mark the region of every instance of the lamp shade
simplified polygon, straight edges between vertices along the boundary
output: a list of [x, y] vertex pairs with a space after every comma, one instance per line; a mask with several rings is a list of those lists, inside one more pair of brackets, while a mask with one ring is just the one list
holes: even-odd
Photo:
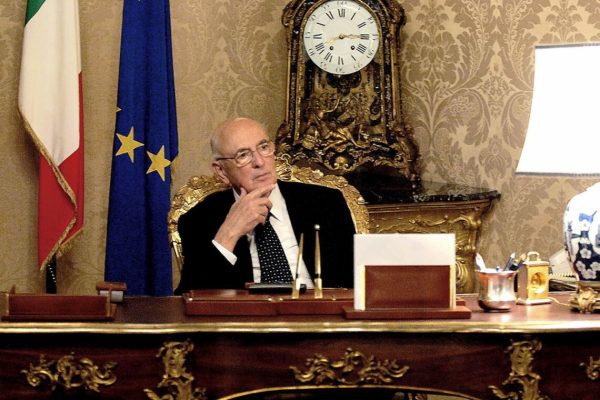
[[574, 44], [570, 45], [549, 45], [537, 46], [535, 50], [535, 67], [532, 104], [526, 139], [516, 171], [517, 174], [574, 175], [600, 175], [600, 44]]

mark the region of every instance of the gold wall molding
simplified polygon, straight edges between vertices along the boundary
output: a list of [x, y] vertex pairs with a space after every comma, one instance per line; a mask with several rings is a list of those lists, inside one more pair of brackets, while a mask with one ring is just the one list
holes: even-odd
[[87, 391], [96, 392], [100, 392], [100, 386], [109, 386], [115, 383], [117, 378], [113, 371], [116, 367], [118, 363], [112, 361], [104, 364], [102, 368], [98, 367], [90, 358], [83, 358], [76, 360], [74, 354], [72, 353], [55, 360], [46, 360], [45, 356], [41, 353], [39, 365], [35, 366], [30, 363], [29, 368], [20, 372], [25, 374], [28, 384], [33, 387], [38, 387], [46, 382], [50, 387], [51, 391], [55, 391], [58, 386], [66, 390], [81, 388]]
[[146, 388], [144, 391], [149, 399], [156, 400], [166, 399], [175, 400], [207, 400], [206, 392], [206, 388], [193, 388], [195, 378], [187, 370], [185, 365], [188, 354], [194, 350], [194, 345], [189, 339], [183, 342], [165, 342], [155, 357], [161, 358], [164, 369], [163, 379], [157, 385], [158, 392], [168, 392], [162, 396], [157, 395], [154, 391]]
[[539, 391], [539, 383], [542, 379], [540, 375], [533, 371], [534, 354], [542, 349], [542, 343], [535, 339], [530, 341], [530, 340], [514, 342], [508, 347], [505, 353], [510, 353], [511, 369], [508, 378], [503, 381], [502, 385], [508, 387], [509, 392], [505, 392], [501, 389], [495, 386], [491, 385], [489, 387], [497, 398], [501, 399], [520, 400], [550, 400], [547, 396], [541, 395]]
[[596, 361], [590, 355], [588, 365], [584, 362], [580, 363], [580, 366], [584, 367], [586, 370], [586, 374], [589, 379], [593, 381], [597, 380], [600, 376], [600, 359], [599, 357]]
[[374, 385], [388, 384], [394, 380], [403, 377], [410, 367], [406, 366], [400, 367], [396, 360], [390, 360], [386, 359], [382, 361], [378, 360], [372, 355], [367, 357], [361, 352], [348, 348], [342, 358], [336, 361], [332, 361], [321, 354], [317, 354], [313, 357], [307, 358], [305, 364], [309, 368], [303, 372], [298, 367], [290, 366], [296, 380], [302, 383], [326, 384], [359, 385], [369, 384]]

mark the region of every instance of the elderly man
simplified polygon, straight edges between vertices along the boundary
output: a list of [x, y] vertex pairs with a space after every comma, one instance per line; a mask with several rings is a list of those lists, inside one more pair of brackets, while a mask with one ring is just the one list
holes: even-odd
[[355, 231], [350, 212], [340, 191], [315, 185], [278, 181], [275, 167], [274, 146], [262, 124], [247, 118], [234, 118], [225, 121], [217, 127], [211, 139], [213, 158], [212, 167], [219, 178], [232, 187], [231, 191], [219, 192], [209, 196], [180, 218], [179, 227], [185, 259], [180, 282], [175, 294], [180, 294], [191, 289], [208, 288], [244, 288], [247, 282], [290, 282], [297, 261], [300, 235], [304, 233], [303, 261], [298, 269], [300, 280], [309, 288], [313, 287], [314, 269], [315, 225], [321, 226], [319, 231], [322, 266], [323, 287], [353, 287], [353, 235]]

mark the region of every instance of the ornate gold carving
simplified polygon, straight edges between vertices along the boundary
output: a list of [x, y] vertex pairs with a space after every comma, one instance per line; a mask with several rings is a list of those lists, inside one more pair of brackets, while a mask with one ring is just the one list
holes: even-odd
[[360, 352], [348, 348], [342, 358], [337, 361], [331, 361], [322, 355], [317, 354], [312, 358], [308, 358], [305, 363], [309, 370], [303, 372], [298, 368], [290, 365], [290, 369], [294, 372], [295, 379], [301, 383], [328, 384], [356, 385], [367, 384], [374, 384], [374, 385], [391, 383], [393, 379], [401, 378], [409, 370], [408, 366], [400, 367], [396, 360], [391, 360], [385, 359], [383, 362], [376, 360], [374, 356], [367, 357]]
[[[283, 155], [277, 158], [276, 167], [278, 178], [283, 181], [300, 182], [324, 186], [340, 190], [344, 196], [354, 222], [357, 233], [369, 233], [369, 214], [364, 201], [357, 189], [347, 183], [345, 178], [333, 175], [324, 175], [322, 171], [290, 165], [290, 155]], [[211, 194], [229, 188], [215, 176], [194, 176], [174, 195], [168, 217], [168, 225], [169, 239], [174, 250], [176, 260], [180, 271], [183, 264], [183, 257], [181, 239], [178, 230], [178, 222], [180, 217]]]
[[580, 363], [580, 366], [585, 367], [586, 371], [586, 375], [587, 375], [589, 379], [594, 381], [600, 377], [600, 357], [598, 360], [594, 360], [593, 357], [590, 356], [588, 364], [584, 363], [585, 362]]
[[54, 360], [47, 361], [44, 355], [40, 355], [40, 360], [39, 365], [35, 366], [31, 363], [28, 370], [23, 370], [20, 372], [25, 374], [28, 384], [33, 387], [38, 387], [46, 381], [50, 385], [50, 389], [53, 391], [59, 386], [67, 390], [81, 387], [88, 391], [99, 392], [99, 386], [109, 386], [116, 382], [117, 378], [113, 371], [117, 364], [116, 362], [108, 362], [100, 369], [90, 358], [82, 358], [76, 361], [73, 353], [72, 353], [62, 357], [56, 361]]
[[149, 399], [156, 400], [207, 400], [206, 388], [193, 388], [194, 379], [193, 375], [187, 372], [185, 365], [187, 355], [193, 350], [194, 346], [190, 339], [183, 342], [165, 342], [159, 351], [156, 357], [161, 358], [163, 363], [165, 372], [161, 381], [158, 385], [158, 389], [162, 389], [169, 393], [159, 397], [156, 393], [149, 389], [143, 389]]
[[576, 292], [572, 296], [569, 301], [570, 307], [577, 310], [581, 313], [591, 313], [596, 311], [600, 311], [600, 293], [592, 287], [586, 285], [581, 282], [578, 282]]
[[501, 383], [513, 391], [506, 393], [497, 387], [492, 385], [489, 387], [497, 398], [515, 400], [549, 400], [549, 397], [539, 394], [539, 383], [541, 379], [540, 375], [532, 371], [532, 366], [534, 358], [532, 355], [541, 350], [542, 344], [536, 339], [529, 341], [525, 341], [513, 342], [505, 352], [510, 353], [511, 369], [508, 378]]

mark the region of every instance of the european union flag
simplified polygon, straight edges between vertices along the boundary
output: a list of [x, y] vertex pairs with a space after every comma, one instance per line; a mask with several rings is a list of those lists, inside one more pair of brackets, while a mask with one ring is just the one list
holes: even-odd
[[117, 104], [116, 129], [114, 140], [108, 220], [105, 279], [111, 281], [126, 282], [127, 294], [163, 296], [172, 294], [172, 275], [171, 252], [168, 241], [167, 216], [170, 205], [171, 163], [178, 154], [178, 144], [172, 58], [169, 0], [124, 0]]

